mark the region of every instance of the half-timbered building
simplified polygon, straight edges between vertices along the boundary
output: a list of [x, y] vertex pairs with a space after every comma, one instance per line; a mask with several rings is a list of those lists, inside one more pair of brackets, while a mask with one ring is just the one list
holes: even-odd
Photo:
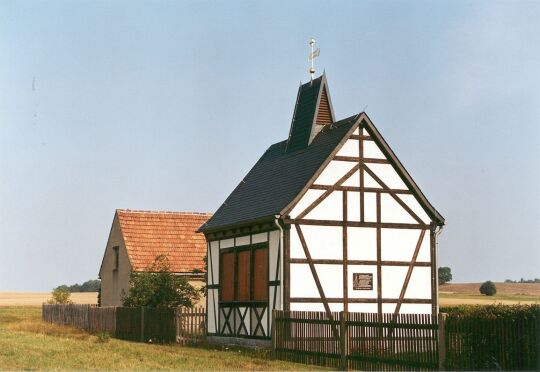
[[437, 231], [444, 225], [444, 219], [429, 202], [367, 115], [363, 112], [342, 120], [335, 119], [326, 78], [324, 75], [300, 86], [288, 138], [270, 146], [212, 217], [200, 229], [206, 236], [208, 253], [207, 314], [209, 335], [262, 338], [271, 337], [271, 309], [387, 313], [425, 313], [434, 314], [438, 313], [436, 250]]

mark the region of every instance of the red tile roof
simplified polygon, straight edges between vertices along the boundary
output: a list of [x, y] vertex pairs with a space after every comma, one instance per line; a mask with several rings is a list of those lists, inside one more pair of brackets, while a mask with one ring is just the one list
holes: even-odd
[[166, 212], [123, 210], [116, 210], [122, 233], [133, 271], [145, 271], [154, 261], [157, 256], [162, 255], [167, 256], [172, 271], [179, 273], [190, 273], [197, 269], [204, 270], [203, 258], [206, 253], [206, 241], [203, 234], [195, 231], [212, 216], [208, 213], [184, 212]]

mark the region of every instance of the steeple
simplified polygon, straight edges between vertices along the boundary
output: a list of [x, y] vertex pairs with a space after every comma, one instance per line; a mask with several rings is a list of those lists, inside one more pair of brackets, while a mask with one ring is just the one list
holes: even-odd
[[329, 125], [335, 121], [326, 75], [323, 72], [323, 75], [307, 83], [300, 86], [298, 93], [286, 150], [288, 152], [293, 152], [308, 147], [316, 136], [325, 125]]

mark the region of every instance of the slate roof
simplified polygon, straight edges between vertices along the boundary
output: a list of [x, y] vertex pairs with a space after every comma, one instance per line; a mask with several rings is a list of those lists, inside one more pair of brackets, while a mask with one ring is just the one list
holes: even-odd
[[313, 122], [315, 118], [317, 101], [323, 76], [318, 78], [301, 86], [299, 90], [291, 127], [289, 142], [287, 146], [287, 152], [292, 152], [307, 147], [309, 143], [309, 139], [311, 134]]
[[179, 273], [191, 273], [195, 270], [204, 270], [203, 258], [206, 254], [206, 242], [203, 234], [195, 231], [212, 215], [208, 213], [175, 212], [139, 211], [117, 209], [116, 213], [122, 234], [133, 271], [146, 271], [158, 255], [167, 255], [172, 272]]
[[212, 217], [199, 230], [205, 232], [234, 225], [271, 218], [282, 211], [302, 190], [352, 127], [358, 115], [354, 115], [324, 128], [308, 147], [294, 152], [286, 151], [287, 140], [276, 143], [270, 146], [259, 160]]

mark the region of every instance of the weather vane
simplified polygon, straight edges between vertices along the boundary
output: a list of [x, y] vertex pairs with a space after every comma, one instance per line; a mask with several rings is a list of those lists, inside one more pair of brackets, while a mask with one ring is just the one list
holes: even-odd
[[313, 81], [315, 71], [314, 66], [314, 59], [318, 57], [320, 54], [320, 49], [318, 48], [314, 50], [315, 40], [314, 38], [310, 38], [309, 44], [311, 48], [311, 52], [309, 55], [309, 61], [311, 61], [310, 73], [311, 81]]

